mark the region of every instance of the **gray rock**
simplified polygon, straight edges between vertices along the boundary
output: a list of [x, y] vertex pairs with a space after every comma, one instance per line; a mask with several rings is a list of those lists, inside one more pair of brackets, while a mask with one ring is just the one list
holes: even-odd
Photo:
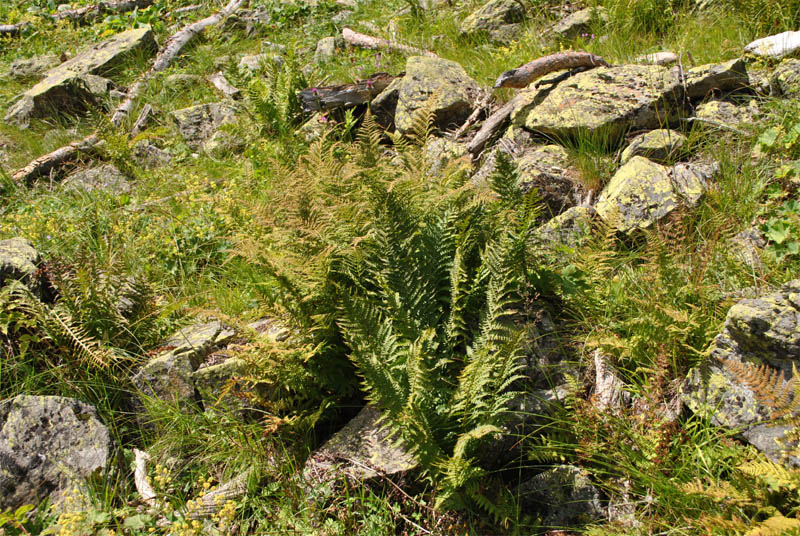
[[562, 527], [585, 523], [601, 518], [604, 514], [600, 493], [587, 476], [579, 467], [568, 465], [558, 465], [520, 485], [519, 494], [522, 505], [525, 510], [533, 510], [542, 516], [542, 525], [546, 527]]
[[314, 56], [314, 61], [318, 63], [322, 63], [335, 57], [337, 49], [337, 41], [336, 37], [331, 36], [325, 37], [319, 40], [317, 44]]
[[800, 98], [800, 59], [785, 59], [776, 67], [773, 78], [774, 84], [782, 96], [792, 98]]
[[549, 33], [563, 40], [570, 40], [575, 38], [582, 34], [591, 32], [594, 22], [605, 24], [608, 22], [608, 15], [605, 9], [601, 7], [594, 7], [580, 10], [573, 13], [555, 24], [549, 28]]
[[758, 366], [768, 364], [783, 374], [785, 381], [791, 376], [792, 367], [800, 358], [800, 280], [794, 280], [784, 285], [779, 291], [756, 298], [742, 299], [729, 310], [722, 332], [711, 343], [709, 360], [703, 367], [690, 371], [682, 389], [682, 398], [688, 407], [698, 413], [710, 415], [714, 424], [740, 430], [742, 437], [774, 461], [800, 467], [800, 459], [792, 455], [785, 459], [782, 445], [775, 439], [782, 439], [790, 429], [785, 426], [774, 426], [766, 422], [774, 415], [775, 409], [760, 401], [742, 374], [737, 374], [730, 368], [743, 365]]
[[172, 160], [171, 154], [144, 140], [141, 140], [134, 145], [132, 152], [133, 159], [140, 165], [146, 168], [154, 168], [168, 165]]
[[686, 73], [684, 82], [687, 97], [691, 99], [703, 98], [713, 92], [728, 92], [747, 88], [750, 82], [747, 73], [744, 59], [735, 59], [724, 63], [703, 65], [689, 69]]
[[779, 59], [793, 54], [800, 50], [800, 31], [788, 31], [782, 33], [758, 39], [745, 46], [745, 51], [760, 57]]
[[41, 298], [43, 297], [45, 286], [43, 277], [37, 272], [42, 263], [41, 255], [27, 239], [17, 237], [0, 241], [0, 287], [12, 280], [20, 280], [36, 295]]
[[664, 163], [679, 157], [684, 146], [687, 142], [687, 138], [682, 134], [676, 131], [667, 129], [659, 129], [647, 132], [635, 137], [626, 148], [621, 155], [621, 164], [626, 164], [633, 156], [643, 156], [655, 162]]
[[117, 167], [112, 164], [103, 164], [102, 166], [77, 171], [70, 174], [63, 182], [63, 187], [67, 189], [92, 191], [93, 190], [101, 190], [110, 193], [117, 194], [129, 192], [131, 188], [130, 184], [127, 178]]
[[[732, 128], [739, 128], [744, 125], [753, 125], [756, 121], [759, 111], [757, 105], [753, 102], [746, 106], [738, 105], [725, 101], [712, 100], [701, 104], [696, 108], [695, 116], [700, 119], [707, 121], [713, 128], [714, 123], [720, 123], [728, 126]], [[701, 121], [701, 125], [705, 124]]]
[[119, 33], [107, 40], [95, 45], [47, 72], [45, 78], [21, 95], [9, 109], [4, 120], [23, 128], [27, 127], [31, 119], [46, 117], [54, 113], [71, 113], [81, 111], [94, 101], [91, 92], [87, 90], [83, 75], [102, 75], [132, 54], [152, 55], [158, 50], [151, 30], [147, 27]]
[[91, 406], [77, 400], [53, 396], [36, 396], [20, 395], [14, 398], [0, 402], [0, 510], [13, 509], [26, 504], [36, 504], [47, 497], [61, 511], [82, 511], [88, 500], [85, 494], [84, 484], [87, 477], [98, 476], [104, 471], [111, 456], [113, 445], [107, 428], [98, 420], [96, 410]]
[[461, 124], [471, 113], [479, 88], [477, 82], [470, 78], [459, 64], [446, 59], [416, 56], [408, 57], [404, 76], [394, 81], [376, 99], [375, 107], [380, 107], [384, 101], [391, 100], [391, 94], [396, 93], [397, 102], [394, 114], [394, 121], [397, 131], [403, 134], [409, 133], [416, 111], [429, 106], [433, 114], [435, 126], [444, 130]]
[[430, 166], [429, 174], [436, 175], [452, 161], [460, 159], [468, 154], [465, 144], [453, 141], [445, 138], [434, 137], [427, 140], [424, 151], [425, 160]]
[[193, 368], [197, 368], [202, 358], [212, 349], [227, 343], [235, 336], [235, 332], [217, 320], [195, 325], [182, 329], [162, 344], [166, 347], [171, 347], [175, 353], [192, 353]]
[[623, 65], [610, 67], [598, 67], [571, 77], [553, 86], [530, 87], [519, 91], [516, 98], [518, 103], [511, 115], [512, 125], [559, 139], [583, 135], [621, 136], [631, 130], [647, 130], [661, 128], [666, 124], [676, 121], [682, 112], [681, 99], [683, 88], [678, 74], [662, 66], [648, 65]]
[[46, 55], [27, 58], [20, 58], [13, 61], [9, 67], [8, 73], [8, 77], [19, 80], [24, 80], [34, 78], [41, 78], [48, 70], [61, 64], [59, 56], [55, 55]]
[[186, 141], [190, 148], [197, 150], [201, 148], [204, 142], [212, 137], [219, 127], [224, 124], [229, 124], [236, 121], [236, 108], [228, 103], [218, 102], [214, 103], [202, 104], [172, 112], [171, 115], [177, 124], [179, 131]]
[[244, 73], [252, 74], [260, 70], [263, 66], [273, 62], [279, 66], [283, 64], [283, 58], [277, 55], [261, 54], [257, 54], [255, 55], [246, 55], [241, 57], [238, 64], [239, 70]]
[[417, 469], [417, 464], [409, 453], [390, 438], [384, 427], [379, 424], [380, 412], [372, 407], [367, 406], [353, 419], [308, 458], [303, 473], [307, 482], [313, 486], [344, 476], [361, 482], [376, 478], [381, 475], [390, 477]]
[[765, 237], [757, 227], [744, 230], [731, 238], [731, 247], [728, 251], [732, 251], [744, 264], [755, 270], [759, 270], [763, 267], [761, 259], [760, 252], [767, 244]]
[[203, 151], [210, 156], [214, 158], [222, 158], [242, 151], [247, 145], [246, 140], [236, 133], [221, 129], [216, 131], [203, 145]]
[[469, 36], [484, 34], [490, 36], [493, 40], [504, 41], [508, 39], [509, 27], [518, 28], [517, 24], [523, 20], [525, 13], [523, 5], [515, 0], [491, 0], [466, 18], [461, 24], [459, 30], [462, 35]]
[[594, 208], [587, 206], [574, 206], [556, 216], [535, 230], [532, 237], [535, 244], [546, 246], [565, 246], [571, 248], [575, 248], [579, 246], [582, 240], [591, 235], [592, 223], [595, 213]]

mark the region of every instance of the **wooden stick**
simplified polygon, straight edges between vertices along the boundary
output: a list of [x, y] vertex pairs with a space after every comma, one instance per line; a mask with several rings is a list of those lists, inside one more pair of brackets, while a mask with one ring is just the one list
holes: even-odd
[[148, 121], [149, 117], [152, 112], [152, 106], [149, 104], [145, 104], [141, 111], [132, 128], [130, 134], [131, 137], [135, 137], [139, 132], [145, 128]]
[[150, 458], [148, 454], [138, 449], [134, 449], [134, 479], [135, 487], [141, 498], [144, 503], [151, 507], [155, 505], [156, 494], [147, 479], [147, 470], [146, 465]]
[[492, 98], [492, 93], [488, 91], [484, 98], [479, 101], [475, 109], [460, 128], [453, 134], [453, 138], [457, 139], [477, 121], [480, 115], [489, 105]]
[[221, 11], [186, 26], [169, 38], [159, 53], [150, 69], [141, 75], [130, 88], [125, 99], [115, 110], [111, 119], [112, 125], [119, 126], [123, 119], [131, 110], [138, 95], [143, 89], [151, 76], [156, 73], [166, 69], [187, 43], [195, 36], [208, 27], [216, 24], [239, 9], [244, 0], [231, 0]]
[[351, 84], [307, 88], [299, 92], [303, 107], [306, 112], [331, 110], [336, 108], [351, 107], [361, 104], [366, 104], [383, 91], [396, 77], [386, 73], [377, 73], [364, 80], [359, 80]]
[[100, 18], [103, 14], [110, 13], [125, 13], [138, 8], [144, 8], [153, 4], [154, 0], [121, 0], [114, 2], [101, 2], [95, 5], [88, 6], [81, 8], [63, 11], [57, 13], [51, 16], [55, 20], [62, 20], [69, 19], [78, 24], [83, 24], [93, 22]]
[[582, 67], [611, 66], [601, 57], [585, 52], [566, 51], [536, 59], [520, 67], [505, 72], [500, 75], [495, 83], [494, 88], [525, 88], [533, 81], [549, 73], [561, 70]]
[[11, 178], [18, 184], [29, 184], [35, 179], [41, 176], [48, 174], [64, 164], [75, 159], [79, 153], [93, 150], [98, 143], [99, 139], [95, 133], [81, 140], [69, 144], [37, 158], [24, 167], [12, 174]]
[[487, 142], [505, 123], [517, 105], [519, 95], [514, 98], [498, 110], [488, 118], [467, 146], [467, 150], [472, 154], [474, 158], [482, 151]]
[[411, 46], [398, 43], [356, 32], [349, 28], [342, 28], [342, 36], [345, 41], [350, 44], [358, 47], [377, 50], [380, 49], [394, 49], [411, 54], [419, 55], [423, 55], [431, 57], [438, 57], [435, 53]]
[[235, 99], [241, 97], [241, 91], [237, 88], [231, 85], [224, 76], [221, 71], [211, 75], [207, 78], [225, 97]]
[[21, 34], [23, 30], [31, 24], [30, 22], [22, 22], [14, 24], [0, 24], [0, 37], [17, 37]]

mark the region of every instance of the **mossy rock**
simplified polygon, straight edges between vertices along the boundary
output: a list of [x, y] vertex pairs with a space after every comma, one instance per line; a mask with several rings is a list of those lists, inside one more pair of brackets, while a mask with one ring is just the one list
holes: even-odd
[[[714, 128], [714, 123], [720, 123], [735, 128], [751, 125], [756, 122], [759, 111], [758, 107], [753, 103], [746, 105], [738, 105], [730, 102], [717, 100], [713, 100], [700, 104], [696, 109], [696, 118], [703, 119], [709, 121], [710, 128]], [[701, 128], [705, 124], [700, 121]]]
[[562, 40], [571, 40], [583, 34], [589, 33], [595, 23], [606, 24], [609, 20], [607, 12], [604, 8], [599, 6], [582, 9], [571, 14], [556, 23], [549, 28], [549, 33]]
[[524, 19], [525, 11], [522, 4], [515, 0], [490, 0], [467, 17], [461, 24], [459, 28], [460, 34], [468, 36], [483, 35], [489, 35], [494, 39], [502, 36], [496, 33], [509, 25], [520, 22]]
[[635, 156], [642, 156], [658, 163], [665, 163], [680, 156], [682, 150], [687, 142], [687, 138], [682, 134], [676, 131], [668, 129], [657, 129], [642, 134], [634, 138], [623, 152], [620, 159], [621, 164], [625, 164]]
[[211, 139], [221, 125], [235, 122], [237, 110], [233, 105], [223, 102], [216, 102], [196, 105], [171, 112], [171, 114], [181, 134], [192, 149], [201, 149], [206, 141]]
[[726, 93], [732, 91], [748, 88], [750, 83], [744, 60], [740, 58], [721, 63], [703, 65], [691, 68], [686, 72], [684, 84], [687, 97], [691, 99], [703, 98], [715, 92]]
[[800, 98], [800, 59], [785, 59], [776, 68], [774, 74], [775, 84], [780, 92], [784, 97], [795, 98]]

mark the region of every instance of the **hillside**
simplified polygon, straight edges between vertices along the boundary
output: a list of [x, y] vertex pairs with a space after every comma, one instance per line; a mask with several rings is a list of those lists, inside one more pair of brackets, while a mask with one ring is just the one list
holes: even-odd
[[0, 535], [419, 534], [743, 534], [758, 536], [800, 533], [800, 383], [795, 379], [800, 348], [800, 0], [305, 0], [134, 0], [94, 1], [6, 0], [0, 12]]

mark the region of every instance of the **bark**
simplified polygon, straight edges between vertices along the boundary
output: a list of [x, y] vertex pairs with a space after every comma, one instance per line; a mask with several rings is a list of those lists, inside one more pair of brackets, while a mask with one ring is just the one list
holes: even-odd
[[566, 51], [539, 58], [520, 67], [502, 73], [495, 83], [494, 88], [525, 88], [533, 81], [549, 73], [561, 70], [583, 67], [610, 66], [602, 57], [584, 52]]
[[366, 79], [350, 84], [330, 86], [316, 88], [307, 88], [299, 92], [303, 107], [306, 112], [331, 110], [336, 108], [349, 107], [368, 103], [385, 89], [397, 77], [384, 73], [376, 73]]
[[111, 123], [118, 127], [122, 121], [132, 109], [136, 99], [145, 86], [151, 76], [166, 69], [180, 52], [192, 39], [206, 28], [216, 24], [236, 11], [243, 4], [244, 0], [232, 0], [220, 11], [210, 16], [185, 26], [167, 40], [149, 70], [142, 74], [130, 88], [126, 97], [113, 113]]
[[80, 153], [90, 152], [94, 150], [99, 140], [95, 133], [81, 140], [71, 143], [52, 152], [41, 156], [31, 162], [26, 166], [16, 171], [12, 176], [12, 180], [19, 184], [29, 184], [34, 180], [42, 176], [48, 175], [66, 163], [75, 160]]
[[481, 152], [489, 140], [497, 131], [501, 129], [517, 105], [517, 96], [509, 102], [499, 109], [488, 118], [467, 146], [468, 151], [476, 158]]
[[22, 22], [14, 24], [0, 24], [0, 37], [18, 37], [22, 32], [25, 28], [31, 24], [30, 22]]
[[225, 97], [235, 99], [241, 97], [241, 91], [237, 88], [231, 85], [224, 76], [222, 72], [218, 72], [209, 76], [208, 79]]
[[151, 507], [155, 505], [156, 494], [147, 479], [147, 470], [146, 465], [150, 458], [149, 454], [134, 448], [134, 462], [135, 466], [134, 473], [134, 479], [135, 487], [141, 498], [144, 503]]
[[95, 5], [88, 6], [81, 8], [63, 11], [57, 13], [52, 16], [54, 20], [63, 20], [68, 19], [78, 24], [85, 24], [93, 22], [97, 20], [102, 16], [109, 13], [123, 13], [147, 7], [153, 4], [154, 0], [121, 0], [114, 2], [101, 2]]
[[350, 44], [358, 47], [377, 50], [382, 49], [395, 49], [406, 53], [418, 55], [423, 55], [431, 57], [438, 57], [435, 53], [411, 46], [398, 43], [356, 32], [348, 28], [342, 28], [342, 36], [345, 41]]

